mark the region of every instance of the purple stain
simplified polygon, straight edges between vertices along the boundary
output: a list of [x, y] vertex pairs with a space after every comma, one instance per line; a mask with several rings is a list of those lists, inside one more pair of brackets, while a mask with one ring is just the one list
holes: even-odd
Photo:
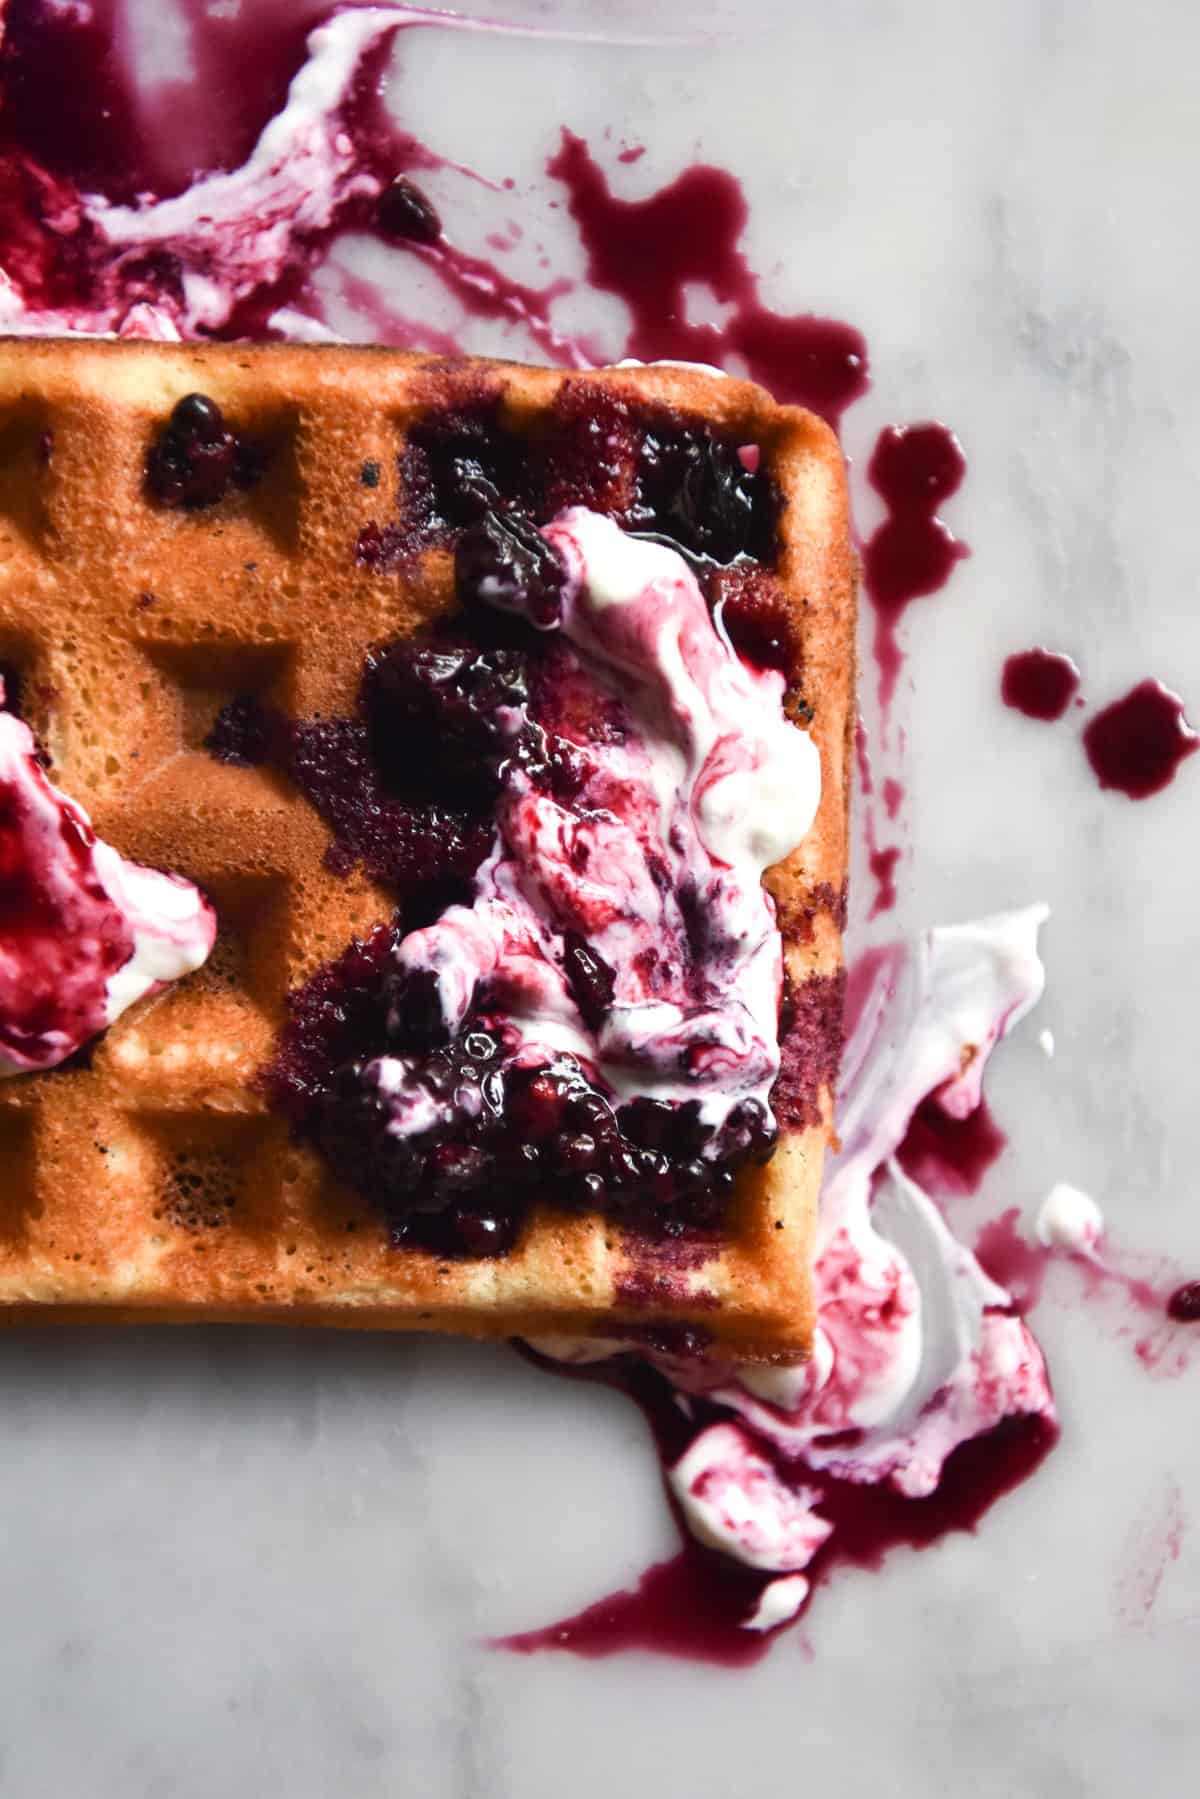
[[1080, 684], [1080, 670], [1068, 655], [1039, 647], [1009, 656], [1004, 663], [1001, 680], [1001, 696], [1004, 704], [1032, 719], [1049, 722], [1060, 719], [1076, 695]]
[[892, 909], [896, 905], [897, 891], [895, 872], [902, 853], [900, 847], [895, 845], [883, 847], [871, 847], [868, 854], [868, 867], [877, 887], [869, 916], [870, 920]]
[[985, 1272], [1011, 1294], [1016, 1311], [1024, 1315], [1037, 1304], [1054, 1253], [1050, 1248], [1029, 1242], [1021, 1233], [1019, 1208], [1011, 1207], [982, 1227], [976, 1243], [975, 1253]]
[[1180, 764], [1200, 747], [1200, 737], [1186, 722], [1183, 700], [1156, 680], [1145, 680], [1094, 716], [1083, 731], [1083, 741], [1088, 760], [1101, 788], [1118, 790], [1132, 799], [1145, 799], [1169, 786]]

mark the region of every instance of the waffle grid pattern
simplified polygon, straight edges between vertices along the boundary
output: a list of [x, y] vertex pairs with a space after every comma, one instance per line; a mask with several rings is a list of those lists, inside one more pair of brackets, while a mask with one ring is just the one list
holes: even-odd
[[[380, 351], [7, 341], [0, 345], [0, 663], [20, 672], [25, 713], [51, 755], [53, 779], [88, 808], [98, 832], [131, 858], [186, 873], [211, 895], [221, 926], [208, 967], [127, 1014], [97, 1043], [89, 1065], [0, 1083], [0, 1300], [12, 1315], [230, 1317], [444, 1327], [480, 1333], [615, 1330], [621, 1320], [693, 1320], [749, 1354], [797, 1353], [807, 1336], [807, 1262], [824, 1127], [789, 1138], [766, 1172], [747, 1182], [718, 1253], [688, 1269], [633, 1248], [604, 1220], [536, 1216], [519, 1249], [503, 1261], [453, 1264], [387, 1246], [382, 1228], [265, 1109], [253, 1077], [269, 1053], [287, 990], [392, 910], [383, 891], [324, 870], [328, 831], [300, 795], [270, 772], [217, 765], [201, 746], [220, 706], [247, 693], [299, 717], [350, 710], [366, 646], [412, 630], [450, 603], [449, 556], [433, 550], [414, 572], [377, 575], [355, 565], [359, 528], [398, 515], [398, 455], [409, 422], [500, 388], [513, 430], [534, 428], [568, 376], [512, 365], [444, 362]], [[811, 891], [840, 888], [845, 872], [845, 740], [850, 713], [853, 598], [839, 457], [822, 425], [745, 384], [667, 368], [599, 373], [631, 395], [734, 424], [771, 456], [786, 497], [780, 574], [804, 617], [806, 691], [816, 692], [826, 795], [813, 837], [772, 881], [783, 912], [812, 917]], [[142, 485], [147, 449], [176, 400], [193, 390], [215, 399], [233, 430], [265, 446], [266, 470], [258, 486], [197, 514], [155, 507]], [[794, 977], [837, 968], [839, 949], [833, 912], [818, 908], [815, 926], [788, 948]]]

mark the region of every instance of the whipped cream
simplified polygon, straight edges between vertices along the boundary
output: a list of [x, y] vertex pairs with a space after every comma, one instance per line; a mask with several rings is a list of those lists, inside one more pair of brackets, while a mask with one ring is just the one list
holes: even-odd
[[[779, 1068], [778, 1022], [783, 957], [772, 900], [760, 884], [763, 871], [798, 846], [812, 823], [820, 793], [819, 755], [810, 737], [783, 714], [784, 677], [743, 664], [712, 617], [686, 561], [666, 546], [632, 538], [606, 517], [573, 508], [544, 529], [566, 570], [560, 629], [573, 648], [589, 691], [621, 702], [626, 728], [581, 750], [587, 777], [577, 798], [565, 805], [514, 766], [503, 780], [494, 850], [477, 873], [473, 905], [450, 907], [437, 922], [404, 938], [396, 954], [403, 971], [434, 976], [448, 1033], [459, 1033], [484, 988], [503, 988], [505, 1024], [518, 1035], [512, 1060], [529, 1067], [571, 1054], [610, 1096], [699, 1103], [704, 1123], [717, 1128], [743, 1099], [755, 1099], [769, 1118], [769, 1094]], [[402, 1057], [382, 1057], [365, 1071], [390, 1108], [393, 1133], [416, 1134], [437, 1125], [439, 1101], [422, 1085], [419, 1065]], [[614, 972], [614, 1000], [601, 1026], [592, 1029], [581, 1015], [561, 963], [565, 930], [578, 931]], [[706, 927], [702, 967], [689, 952], [686, 895]]]
[[208, 900], [187, 881], [128, 862], [96, 836], [85, 810], [50, 783], [38, 762], [33, 734], [15, 715], [0, 710], [0, 1077], [55, 1067], [122, 1014], [136, 1000], [202, 965], [216, 937], [216, 919]]
[[1072, 1254], [1088, 1256], [1096, 1250], [1104, 1233], [1104, 1221], [1101, 1209], [1093, 1198], [1069, 1183], [1059, 1182], [1052, 1187], [1041, 1204], [1035, 1222], [1035, 1231], [1039, 1241], [1044, 1247], [1062, 1249]]
[[[1044, 977], [1036, 939], [1047, 908], [1037, 906], [965, 926], [936, 930], [873, 959], [844, 1055], [839, 1107], [841, 1150], [827, 1159], [819, 1212], [813, 1280], [817, 1319], [811, 1360], [795, 1368], [721, 1366], [654, 1355], [650, 1358], [685, 1395], [703, 1395], [735, 1416], [698, 1434], [669, 1473], [670, 1486], [690, 1531], [749, 1566], [790, 1577], [769, 1586], [747, 1628], [774, 1628], [802, 1606], [807, 1591], [794, 1583], [836, 1528], [821, 1512], [822, 1482], [881, 1483], [914, 1500], [936, 1491], [947, 1458], [961, 1445], [1016, 1416], [1055, 1417], [1045, 1360], [1006, 1293], [953, 1236], [935, 1205], [894, 1159], [914, 1111], [932, 1095], [953, 1116], [963, 1116], [979, 1103], [986, 1056], [1041, 995]], [[540, 1352], [573, 1362], [596, 1359], [598, 1349], [557, 1338], [536, 1343]]]

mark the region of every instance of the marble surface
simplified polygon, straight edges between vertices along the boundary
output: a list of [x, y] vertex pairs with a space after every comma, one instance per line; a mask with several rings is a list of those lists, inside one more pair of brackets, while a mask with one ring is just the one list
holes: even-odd
[[[1200, 1662], [1200, 1365], [1148, 1372], [1132, 1350], [1144, 1323], [1117, 1295], [1085, 1305], [1076, 1274], [1060, 1268], [1035, 1314], [1064, 1418], [1061, 1450], [981, 1528], [872, 1573], [841, 1573], [761, 1665], [741, 1672], [635, 1658], [506, 1657], [480, 1646], [485, 1634], [545, 1623], [628, 1580], [675, 1541], [637, 1415], [614, 1395], [542, 1378], [506, 1351], [427, 1341], [228, 1331], [41, 1333], [6, 1337], [0, 1362], [6, 1469], [0, 1484], [0, 1794], [422, 1795], [424, 1799], [606, 1799], [615, 1792], [759, 1799], [803, 1789], [839, 1795], [1173, 1795], [1195, 1776]], [[1021, 0], [1004, 7], [864, 0], [834, 8], [781, 4], [709, 9], [716, 41], [653, 47], [414, 32], [405, 40], [395, 94], [414, 130], [448, 154], [519, 186], [510, 206], [568, 267], [579, 258], [541, 168], [561, 125], [646, 142], [645, 158], [617, 172], [622, 192], [646, 192], [699, 152], [741, 174], [753, 208], [747, 243], [775, 301], [850, 318], [869, 336], [875, 383], [845, 427], [859, 469], [881, 424], [940, 415], [960, 433], [971, 469], [946, 517], [973, 548], [943, 595], [913, 608], [888, 760], [909, 782], [897, 923], [915, 926], [1045, 897], [1050, 985], [1041, 1013], [996, 1057], [990, 1096], [1012, 1139], [975, 1209], [1032, 1211], [1059, 1177], [1095, 1193], [1123, 1250], [1200, 1275], [1200, 1119], [1192, 1045], [1199, 758], [1159, 798], [1139, 806], [1092, 784], [1073, 722], [1039, 727], [998, 704], [1004, 655], [1041, 640], [1076, 655], [1092, 703], [1151, 673], [1200, 705], [1195, 484], [1200, 476], [1200, 341], [1195, 330], [1198, 13], [1185, 3]], [[669, 36], [707, 23], [693, 4], [530, 8], [525, 16], [562, 27]], [[457, 237], [494, 229], [494, 195], [448, 177], [440, 196]], [[1037, 1046], [1043, 1024], [1058, 1041], [1053, 1062]], [[860, 523], [874, 516], [856, 475]]]

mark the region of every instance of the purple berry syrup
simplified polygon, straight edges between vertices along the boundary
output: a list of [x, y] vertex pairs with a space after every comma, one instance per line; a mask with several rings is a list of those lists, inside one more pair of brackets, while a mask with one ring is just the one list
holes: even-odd
[[1070, 657], [1040, 647], [1009, 656], [1002, 667], [1001, 698], [1006, 705], [1032, 719], [1049, 722], [1061, 718], [1077, 694], [1080, 683], [1080, 671]]
[[[666, 187], [639, 201], [615, 198], [604, 173], [581, 138], [564, 129], [560, 149], [546, 167], [567, 189], [569, 209], [588, 257], [588, 280], [593, 287], [620, 297], [630, 309], [632, 323], [624, 354], [648, 361], [665, 358], [719, 364], [732, 355], [742, 360], [751, 379], [761, 382], [781, 401], [807, 406], [836, 427], [846, 407], [862, 395], [868, 384], [866, 343], [859, 332], [840, 322], [808, 315], [782, 315], [768, 309], [759, 298], [758, 283], [739, 245], [749, 212], [742, 187], [728, 172], [706, 165], [691, 166]], [[719, 304], [733, 306], [732, 314], [721, 327], [688, 321], [685, 294], [689, 283], [709, 286]]]
[[[684, 1540], [676, 1556], [653, 1565], [633, 1588], [616, 1592], [553, 1625], [500, 1638], [495, 1645], [521, 1654], [552, 1649], [592, 1659], [633, 1649], [737, 1668], [754, 1664], [767, 1652], [773, 1635], [744, 1628], [772, 1577], [710, 1552], [687, 1534], [669, 1489], [666, 1494]], [[956, 1449], [946, 1462], [936, 1493], [921, 1501], [902, 1497], [885, 1484], [863, 1486], [796, 1468], [797, 1485], [821, 1489], [820, 1511], [836, 1528], [804, 1571], [814, 1591], [842, 1564], [877, 1570], [896, 1548], [923, 1549], [953, 1531], [974, 1531], [993, 1504], [1031, 1476], [1057, 1441], [1057, 1429], [1042, 1417], [1017, 1417]], [[665, 1470], [678, 1459], [699, 1429], [725, 1415], [718, 1407], [693, 1401], [691, 1421], [682, 1416], [675, 1391], [660, 1374], [632, 1358], [571, 1369], [532, 1359], [567, 1378], [596, 1381], [629, 1395], [642, 1411]]]
[[1084, 747], [1091, 767], [1101, 787], [1118, 790], [1132, 799], [1143, 800], [1161, 791], [1172, 782], [1179, 766], [1200, 747], [1200, 738], [1187, 723], [1182, 700], [1156, 680], [1144, 680], [1092, 718], [1083, 732]]
[[976, 1193], [986, 1173], [1005, 1148], [1006, 1136], [996, 1122], [984, 1100], [962, 1120], [954, 1117], [945, 1111], [934, 1095], [924, 1101], [914, 1114], [896, 1155], [903, 1169], [922, 1188], [940, 1198]]
[[887, 711], [904, 658], [896, 635], [899, 622], [911, 601], [935, 593], [944, 586], [957, 562], [969, 552], [938, 516], [938, 509], [958, 490], [966, 471], [966, 461], [957, 439], [945, 425], [932, 422], [904, 427], [889, 426], [880, 434], [867, 469], [868, 478], [889, 509], [886, 517], [863, 548], [864, 589], [876, 612], [875, 653], [880, 672], [879, 692], [881, 707]]

